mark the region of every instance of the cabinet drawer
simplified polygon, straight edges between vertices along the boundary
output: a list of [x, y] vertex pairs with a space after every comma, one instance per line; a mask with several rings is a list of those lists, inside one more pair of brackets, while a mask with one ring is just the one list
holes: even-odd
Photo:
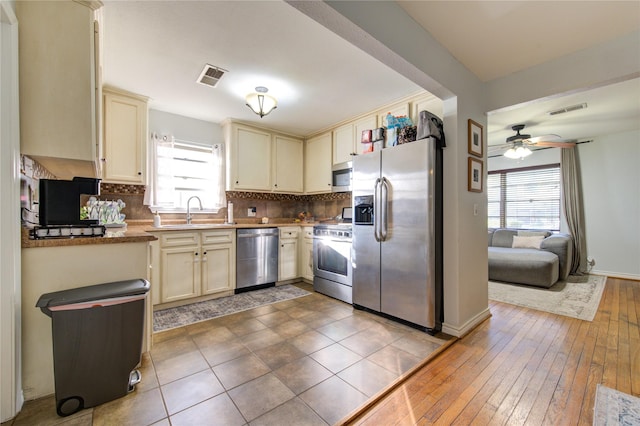
[[214, 231], [202, 232], [201, 237], [201, 241], [203, 245], [220, 244], [229, 244], [234, 242], [235, 238], [235, 230], [222, 230], [220, 231]]
[[280, 239], [289, 239], [298, 238], [298, 235], [300, 231], [300, 227], [280, 227], [279, 230], [279, 235]]
[[170, 232], [168, 233], [163, 233], [160, 237], [160, 242], [162, 247], [186, 246], [199, 244], [199, 233], [178, 233]]

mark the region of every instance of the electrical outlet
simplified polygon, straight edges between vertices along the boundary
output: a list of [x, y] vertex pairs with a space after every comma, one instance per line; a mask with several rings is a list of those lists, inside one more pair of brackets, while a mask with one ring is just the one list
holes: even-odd
[[247, 216], [250, 217], [255, 217], [257, 212], [257, 211], [256, 207], [249, 207], [247, 212]]
[[473, 207], [473, 215], [476, 216], [478, 215], [478, 204], [474, 204]]
[[594, 266], [595, 264], [595, 259], [592, 257], [587, 257], [587, 262], [590, 266]]

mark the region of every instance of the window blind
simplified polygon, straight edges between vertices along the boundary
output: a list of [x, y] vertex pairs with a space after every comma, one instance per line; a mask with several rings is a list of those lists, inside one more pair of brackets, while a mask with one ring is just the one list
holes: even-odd
[[204, 209], [211, 210], [217, 210], [224, 206], [225, 202], [224, 185], [224, 156], [222, 144], [207, 145], [171, 139], [166, 141], [159, 141], [155, 144], [154, 207], [164, 210], [184, 209], [188, 200], [191, 196], [199, 196]]
[[503, 227], [521, 229], [542, 229], [559, 231], [560, 225], [560, 196], [561, 188], [559, 164], [545, 166], [489, 172], [487, 183], [488, 205], [488, 228]]

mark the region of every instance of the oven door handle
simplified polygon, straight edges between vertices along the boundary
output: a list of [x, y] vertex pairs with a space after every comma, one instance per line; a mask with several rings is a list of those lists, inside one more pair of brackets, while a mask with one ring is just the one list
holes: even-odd
[[336, 239], [329, 237], [317, 237], [315, 238], [322, 242], [326, 242], [345, 243], [351, 243], [351, 240], [345, 239]]
[[374, 186], [373, 209], [373, 216], [374, 236], [377, 242], [381, 242], [380, 223], [380, 217], [379, 213], [380, 207], [380, 194], [379, 193], [381, 189], [381, 178], [376, 178]]

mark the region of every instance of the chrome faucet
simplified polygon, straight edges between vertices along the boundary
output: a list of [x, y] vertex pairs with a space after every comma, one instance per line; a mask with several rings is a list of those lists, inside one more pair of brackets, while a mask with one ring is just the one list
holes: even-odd
[[186, 220], [187, 224], [191, 224], [192, 216], [191, 218], [190, 207], [190, 201], [195, 198], [198, 201], [200, 210], [203, 210], [202, 204], [200, 198], [197, 196], [193, 196], [189, 198], [187, 202], [187, 209]]

